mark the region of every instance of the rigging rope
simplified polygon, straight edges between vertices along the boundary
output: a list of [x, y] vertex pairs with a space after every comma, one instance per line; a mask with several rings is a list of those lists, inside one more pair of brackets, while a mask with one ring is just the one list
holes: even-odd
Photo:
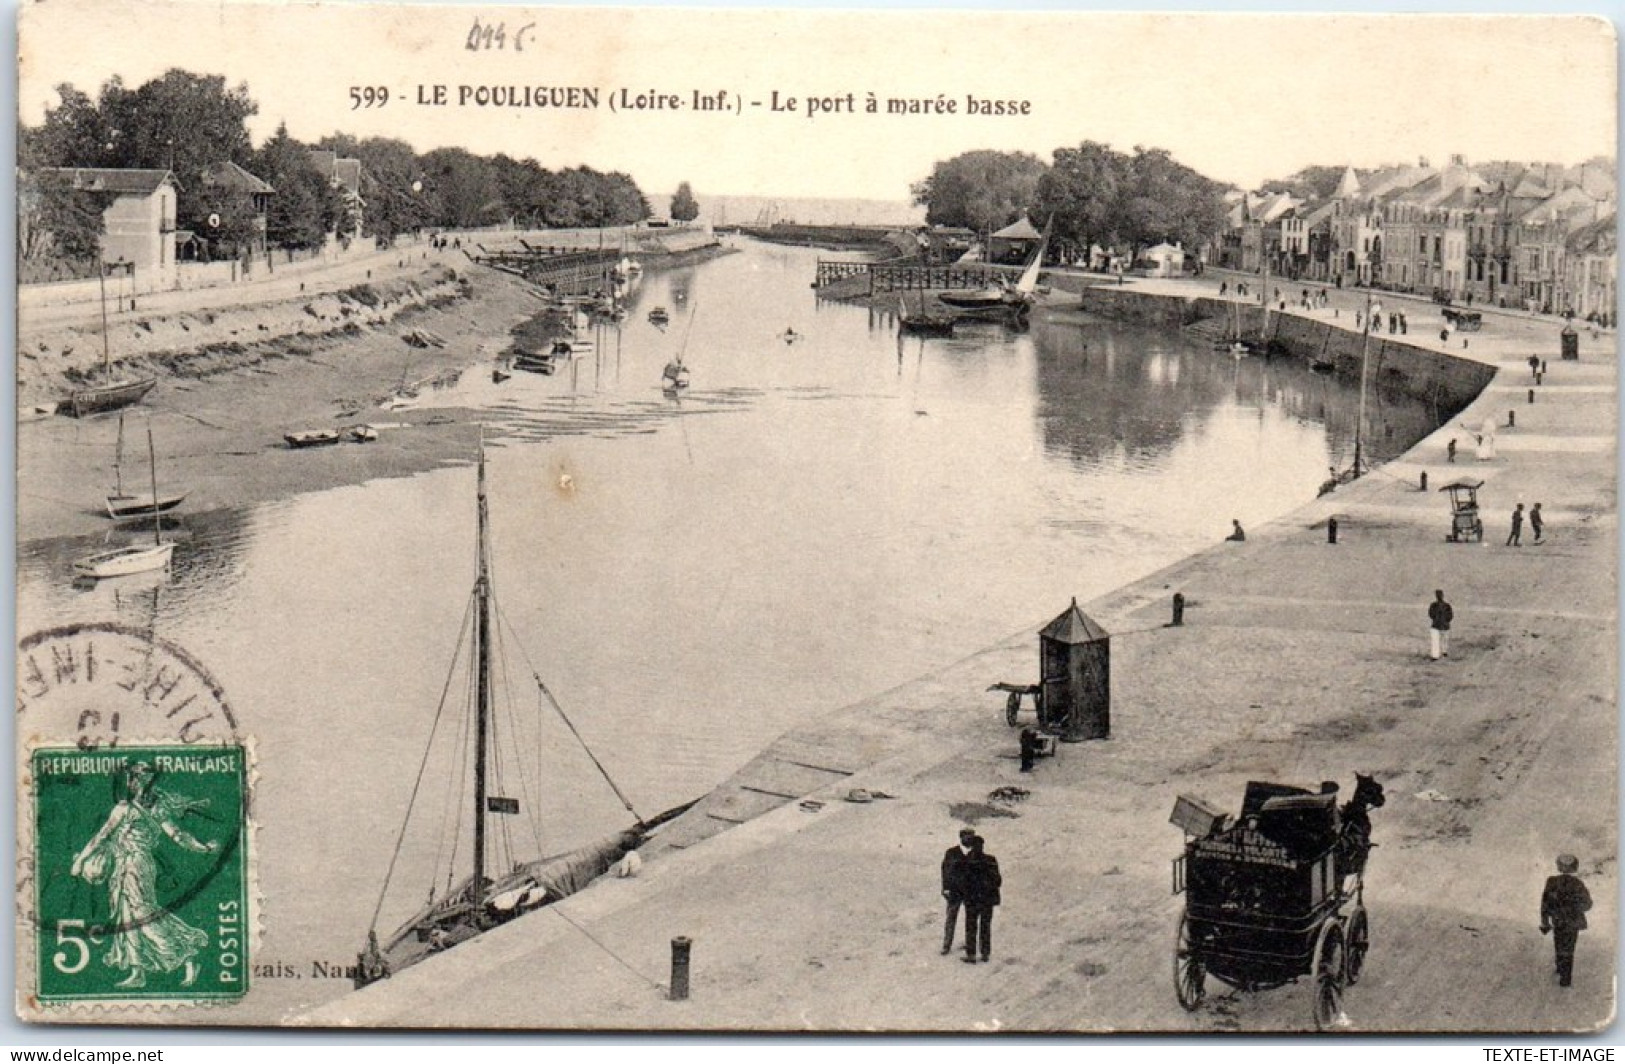
[[557, 905], [547, 907], [546, 911], [558, 916], [579, 932], [612, 959], [643, 980], [658, 989], [662, 984], [646, 975], [616, 953], [586, 930], [583, 926], [572, 919]]
[[448, 672], [431, 729], [430, 735], [418, 773], [414, 783], [407, 810], [389, 864], [369, 929], [375, 931], [392, 875], [404, 843], [405, 836], [433, 746], [433, 740], [443, 715], [446, 700], [463, 644], [463, 636], [470, 622], [472, 610], [472, 597], [465, 611], [455, 648], [451, 668]]
[[[540, 818], [541, 811], [539, 801], [533, 806], [525, 759], [519, 755], [521, 734], [512, 685], [508, 680], [508, 653], [501, 623], [498, 623], [495, 639], [499, 671], [503, 678], [504, 701], [512, 731], [514, 756], [525, 816], [529, 823], [538, 858], [544, 857]], [[539, 746], [536, 794], [540, 797]], [[541, 733], [539, 727], [536, 731], [539, 745]]]
[[[538, 688], [570, 731], [583, 750], [627, 811], [631, 813], [640, 827], [645, 823], [644, 819], [625, 795], [587, 744], [556, 698], [548, 688], [521, 643], [520, 652]], [[499, 606], [497, 611], [500, 622], [507, 625], [506, 617]]]

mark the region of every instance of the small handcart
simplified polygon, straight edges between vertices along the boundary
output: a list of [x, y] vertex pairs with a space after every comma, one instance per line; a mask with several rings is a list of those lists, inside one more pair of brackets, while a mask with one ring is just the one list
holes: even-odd
[[1243, 991], [1269, 990], [1309, 978], [1313, 1021], [1318, 1031], [1340, 1023], [1344, 988], [1358, 981], [1369, 944], [1369, 927], [1360, 872], [1345, 875], [1338, 867], [1339, 832], [1334, 794], [1312, 794], [1276, 785], [1250, 783], [1241, 821], [1230, 826], [1222, 815], [1186, 843], [1184, 852], [1173, 864], [1173, 892], [1185, 895], [1185, 907], [1179, 921], [1174, 954], [1174, 977], [1177, 1000], [1188, 1011], [1195, 1011], [1203, 1001], [1208, 976]]
[[1477, 499], [1477, 490], [1483, 486], [1483, 481], [1461, 479], [1442, 486], [1437, 490], [1450, 496], [1452, 524], [1446, 539], [1450, 542], [1463, 542], [1470, 539], [1483, 542], [1483, 525]]

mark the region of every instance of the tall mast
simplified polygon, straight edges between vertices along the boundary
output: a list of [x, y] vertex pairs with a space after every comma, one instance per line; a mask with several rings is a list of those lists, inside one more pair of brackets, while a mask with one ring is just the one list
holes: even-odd
[[1357, 478], [1363, 471], [1363, 458], [1362, 447], [1364, 427], [1366, 418], [1366, 397], [1368, 354], [1373, 306], [1369, 289], [1366, 296], [1361, 364], [1361, 379], [1355, 443], [1354, 473]]
[[102, 324], [102, 340], [104, 352], [104, 383], [111, 379], [107, 313], [106, 304], [105, 282], [107, 267], [105, 261], [98, 255], [97, 263], [100, 297], [100, 304]]
[[487, 751], [490, 713], [490, 590], [487, 548], [487, 505], [483, 437], [480, 443], [477, 482], [477, 558], [478, 573], [476, 585], [477, 709], [475, 755], [475, 818], [473, 886], [477, 898], [482, 897], [486, 882], [485, 816], [487, 775]]
[[[123, 497], [122, 476], [122, 462], [124, 450], [124, 434], [125, 422], [123, 413], [120, 413], [118, 435], [115, 456], [115, 469], [116, 485], [115, 494], [119, 497]], [[153, 502], [156, 504], [156, 497]]]
[[154, 520], [154, 538], [155, 546], [161, 545], [161, 518], [157, 500], [156, 465], [152, 431], [149, 426], [147, 433], [149, 448], [149, 463], [151, 474], [152, 505]]

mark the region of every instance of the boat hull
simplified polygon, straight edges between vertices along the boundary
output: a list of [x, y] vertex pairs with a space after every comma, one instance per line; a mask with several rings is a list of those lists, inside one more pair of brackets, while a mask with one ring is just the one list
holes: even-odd
[[169, 511], [180, 505], [187, 497], [186, 493], [160, 495], [154, 503], [151, 492], [121, 495], [110, 495], [106, 497], [106, 507], [109, 517], [116, 519], [131, 517], [148, 516]]
[[284, 439], [288, 446], [293, 449], [303, 449], [337, 444], [341, 438], [339, 433], [335, 431], [318, 431], [310, 432], [285, 434]]
[[171, 542], [155, 545], [133, 546], [102, 552], [74, 562], [73, 569], [77, 576], [99, 579], [149, 572], [165, 568], [169, 565], [174, 546]]
[[156, 377], [77, 390], [71, 393], [64, 409], [73, 417], [80, 418], [107, 411], [120, 409], [137, 403], [156, 386]]

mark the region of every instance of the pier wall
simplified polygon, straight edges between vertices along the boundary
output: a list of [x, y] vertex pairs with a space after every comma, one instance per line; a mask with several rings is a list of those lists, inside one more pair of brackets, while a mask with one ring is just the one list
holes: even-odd
[[[1494, 366], [1424, 348], [1389, 335], [1372, 333], [1369, 343], [1368, 380], [1378, 388], [1434, 404], [1443, 416], [1449, 417], [1472, 401], [1494, 377]], [[1080, 295], [1082, 310], [1109, 319], [1156, 327], [1182, 328], [1207, 320], [1223, 320], [1237, 312], [1235, 302], [1209, 297], [1185, 297], [1136, 291], [1128, 287], [1101, 286], [1085, 288]], [[1358, 381], [1365, 340], [1361, 333], [1330, 322], [1272, 310], [1269, 316], [1268, 337], [1274, 353], [1307, 361], [1330, 361], [1334, 376]], [[1263, 326], [1264, 308], [1252, 304], [1239, 308], [1242, 332], [1256, 336]]]

